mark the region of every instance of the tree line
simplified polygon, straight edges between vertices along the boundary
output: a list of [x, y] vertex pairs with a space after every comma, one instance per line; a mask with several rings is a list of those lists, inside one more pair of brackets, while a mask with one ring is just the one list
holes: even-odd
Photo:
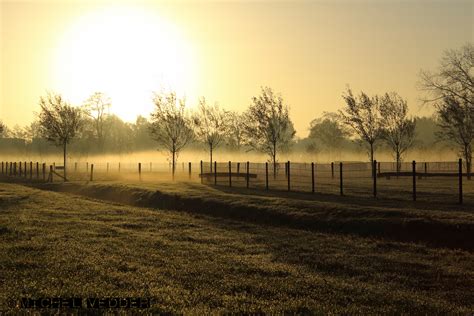
[[[260, 93], [252, 99], [246, 111], [241, 114], [225, 110], [216, 103], [212, 104], [202, 97], [195, 112], [189, 111], [185, 99], [178, 97], [174, 91], [154, 93], [152, 100], [154, 107], [149, 119], [139, 116], [134, 124], [126, 123], [110, 112], [111, 101], [104, 93], [97, 92], [90, 96], [81, 107], [71, 106], [60, 94], [50, 93], [40, 98], [40, 112], [36, 121], [26, 128], [16, 128], [10, 130], [0, 122], [0, 135], [17, 138], [42, 139], [62, 147], [65, 165], [68, 146], [72, 142], [76, 150], [89, 150], [92, 143], [98, 152], [116, 150], [123, 152], [157, 147], [168, 154], [174, 171], [179, 154], [184, 148], [198, 144], [204, 145], [208, 153], [212, 169], [213, 153], [218, 147], [224, 147], [247, 151], [252, 150], [266, 154], [274, 167], [281, 152], [286, 151], [296, 144], [294, 125], [290, 117], [290, 110], [281, 95], [269, 87], [262, 87]], [[455, 142], [470, 174], [472, 157], [472, 143], [474, 136], [474, 45], [469, 43], [459, 49], [446, 51], [442, 57], [438, 68], [435, 72], [422, 71], [420, 75], [420, 88], [428, 93], [423, 102], [433, 104], [436, 110], [435, 118], [415, 118], [408, 116], [408, 102], [396, 92], [370, 96], [362, 91], [355, 95], [349, 87], [342, 95], [344, 107], [337, 113], [327, 113], [311, 122], [309, 136], [300, 143], [305, 143], [305, 149], [309, 154], [327, 150], [336, 150], [354, 141], [365, 147], [372, 165], [378, 148], [383, 147], [392, 152], [398, 171], [407, 150], [417, 145], [415, 139], [421, 124], [430, 127], [437, 141]]]

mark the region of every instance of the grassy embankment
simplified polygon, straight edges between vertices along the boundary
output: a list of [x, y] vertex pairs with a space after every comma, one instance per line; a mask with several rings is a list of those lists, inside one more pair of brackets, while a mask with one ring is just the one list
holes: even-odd
[[[274, 196], [249, 196], [202, 187], [196, 184], [161, 184], [159, 196], [154, 185], [146, 188], [147, 184], [82, 187], [82, 194], [95, 194], [133, 204], [157, 203], [166, 208], [190, 208], [187, 212], [142, 208], [95, 200], [62, 193], [43, 191], [12, 184], [0, 184], [0, 258], [0, 303], [8, 297], [35, 296], [151, 296], [156, 298], [155, 311], [190, 312], [255, 310], [274, 311], [303, 311], [348, 313], [393, 312], [427, 313], [466, 312], [473, 311], [474, 255], [467, 249], [456, 249], [455, 245], [425, 244], [421, 242], [398, 242], [393, 238], [361, 233], [371, 228], [370, 222], [410, 221], [459, 226], [469, 233], [472, 226], [472, 213], [467, 210], [461, 211], [409, 209], [386, 205], [372, 206], [331, 201], [332, 197], [320, 197], [322, 201], [306, 201], [299, 196], [290, 196], [285, 199]], [[303, 227], [298, 219], [288, 223], [278, 213], [305, 220], [312, 214], [327, 224]], [[216, 203], [220, 201], [228, 205], [227, 212], [215, 203], [217, 209], [199, 212], [197, 207], [188, 206], [199, 200]], [[343, 227], [342, 218], [349, 222], [359, 219], [359, 229]], [[237, 214], [240, 209], [244, 215], [228, 216], [223, 213]], [[66, 190], [66, 186], [60, 185], [54, 189]]]

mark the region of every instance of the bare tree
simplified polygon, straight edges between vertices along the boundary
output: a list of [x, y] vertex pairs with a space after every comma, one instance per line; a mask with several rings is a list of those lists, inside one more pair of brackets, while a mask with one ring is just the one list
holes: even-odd
[[470, 177], [472, 158], [472, 136], [474, 133], [473, 113], [474, 109], [474, 44], [468, 43], [458, 50], [451, 50], [445, 51], [441, 59], [439, 67], [437, 71], [433, 73], [425, 71], [421, 71], [421, 89], [430, 93], [431, 98], [427, 98], [423, 101], [434, 103], [440, 118], [440, 126], [442, 130], [441, 137], [455, 141], [460, 147], [460, 152], [464, 158], [469, 179]]
[[158, 144], [159, 148], [169, 153], [171, 157], [172, 165], [172, 174], [174, 179], [176, 167], [176, 162], [180, 152], [194, 137], [191, 122], [185, 112], [185, 100], [183, 99], [178, 100], [174, 91], [169, 93], [155, 93], [153, 100], [156, 109], [151, 114], [150, 131], [153, 137]]
[[94, 123], [94, 127], [100, 150], [102, 150], [104, 145], [104, 132], [105, 120], [108, 114], [111, 104], [110, 98], [106, 97], [104, 93], [100, 92], [95, 92], [86, 100], [83, 106], [87, 115], [93, 119]]
[[391, 93], [386, 93], [381, 99], [380, 110], [382, 118], [382, 125], [383, 125], [381, 137], [387, 144], [393, 152], [394, 157], [396, 161], [396, 169], [397, 173], [400, 171], [401, 167], [402, 156], [413, 144], [415, 137], [415, 128], [416, 124], [414, 119], [408, 118], [408, 111], [407, 100], [402, 99], [397, 93], [393, 92]]
[[210, 170], [212, 173], [213, 151], [224, 141], [228, 127], [228, 113], [224, 110], [220, 109], [218, 105], [208, 105], [204, 97], [199, 100], [198, 112], [193, 115], [193, 123], [195, 130], [196, 137], [206, 145], [209, 151], [210, 157]]
[[288, 148], [295, 135], [295, 130], [292, 122], [290, 119], [288, 106], [283, 103], [283, 98], [279, 95], [275, 95], [272, 89], [268, 87], [262, 87], [261, 91], [261, 95], [257, 97], [253, 97], [252, 103], [244, 115], [245, 133], [245, 142], [251, 148], [262, 152], [270, 156], [270, 161], [273, 165], [274, 171], [274, 176], [276, 176], [276, 171], [277, 153], [281, 150]]
[[368, 147], [373, 176], [375, 176], [375, 171], [373, 167], [374, 155], [376, 142], [380, 139], [382, 131], [382, 119], [380, 113], [380, 100], [378, 96], [370, 97], [363, 92], [362, 91], [359, 97], [355, 97], [350, 89], [348, 88], [347, 93], [342, 95], [347, 105], [340, 113], [343, 122], [352, 128], [360, 140], [368, 144]]
[[464, 158], [468, 177], [469, 179], [471, 178], [472, 158], [472, 145], [474, 138], [474, 108], [472, 105], [474, 101], [474, 94], [471, 98], [471, 102], [467, 102], [465, 97], [461, 98], [454, 96], [446, 96], [442, 102], [438, 102], [436, 105], [439, 118], [439, 125], [441, 129], [440, 137], [453, 141], [461, 147], [460, 154]]
[[48, 93], [47, 97], [40, 97], [40, 103], [41, 111], [39, 114], [39, 123], [41, 135], [54, 144], [63, 147], [64, 171], [64, 180], [66, 181], [67, 144], [76, 136], [82, 124], [82, 113], [81, 109], [72, 106], [63, 99], [61, 95]]
[[463, 100], [468, 104], [472, 104], [472, 95], [474, 95], [474, 44], [468, 43], [458, 50], [446, 50], [441, 58], [438, 70], [434, 73], [422, 70], [420, 74], [421, 80], [420, 88], [430, 94], [431, 98], [424, 99], [425, 102], [430, 102], [443, 101], [446, 96], [452, 96]]

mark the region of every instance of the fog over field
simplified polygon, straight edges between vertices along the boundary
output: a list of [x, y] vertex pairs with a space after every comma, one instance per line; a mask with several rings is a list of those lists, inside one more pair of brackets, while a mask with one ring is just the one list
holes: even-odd
[[0, 0], [0, 315], [408, 315], [474, 315], [474, 37], [474, 2], [470, 0], [429, 1], [425, 0], [313, 0], [217, 1], [93, 0]]
[[[87, 155], [76, 153], [68, 155], [68, 162], [72, 163], [77, 162], [102, 163], [136, 163], [141, 162], [145, 164], [150, 162], [161, 163], [168, 163], [169, 159], [167, 154], [156, 150], [143, 151], [127, 154], [95, 154]], [[301, 152], [282, 153], [279, 160], [282, 164], [287, 161], [296, 162], [305, 162], [330, 163], [335, 161], [354, 162], [368, 162], [368, 157], [366, 152], [361, 148], [359, 152], [322, 153], [312, 154]], [[410, 162], [414, 160], [421, 162], [432, 162], [447, 161], [456, 162], [459, 156], [455, 149], [440, 151], [413, 150], [408, 152], [406, 162]], [[244, 162], [248, 161], [262, 163], [268, 161], [268, 157], [260, 153], [252, 152], [241, 152], [217, 150], [214, 155], [213, 160], [220, 162], [225, 162], [229, 161], [238, 162]], [[27, 154], [3, 154], [1, 158], [5, 161], [49, 162], [48, 163], [56, 162], [61, 163], [63, 159], [62, 153], [58, 152], [58, 154], [47, 154], [43, 155]], [[191, 162], [196, 164], [201, 160], [207, 164], [209, 161], [209, 154], [202, 150], [184, 150], [178, 157], [178, 164]], [[389, 162], [393, 162], [393, 158], [390, 152], [379, 152], [376, 157], [378, 161]]]

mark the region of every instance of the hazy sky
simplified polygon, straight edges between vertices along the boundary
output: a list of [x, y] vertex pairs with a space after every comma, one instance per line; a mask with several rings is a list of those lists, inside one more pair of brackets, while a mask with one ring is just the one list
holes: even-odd
[[291, 109], [291, 115], [299, 136], [306, 136], [309, 122], [326, 111], [336, 111], [343, 106], [341, 95], [347, 84], [356, 92], [380, 93], [395, 90], [408, 99], [412, 115], [430, 114], [430, 108], [420, 108], [422, 95], [416, 86], [420, 69], [435, 69], [443, 50], [462, 47], [468, 41], [474, 41], [474, 1], [259, 1], [172, 2], [76, 1], [0, 1], [1, 41], [0, 117], [8, 126], [29, 124], [34, 118], [34, 111], [38, 111], [38, 99], [48, 91], [58, 91], [74, 104], [79, 104], [95, 91], [105, 91], [112, 99], [112, 110], [127, 121], [134, 121], [137, 114], [147, 115], [153, 108], [151, 101], [152, 91], [171, 88], [186, 96], [190, 107], [196, 106], [198, 96], [204, 96], [211, 102], [217, 101], [225, 108], [242, 111], [249, 105], [252, 97], [260, 92], [260, 86], [269, 86], [281, 93]]

